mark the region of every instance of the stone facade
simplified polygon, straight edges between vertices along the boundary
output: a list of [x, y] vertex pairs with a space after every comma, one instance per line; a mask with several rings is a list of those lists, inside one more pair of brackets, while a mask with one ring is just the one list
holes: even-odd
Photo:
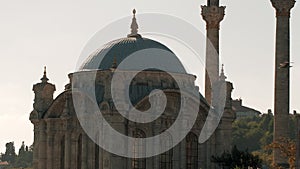
[[[70, 83], [66, 87], [65, 91], [49, 104], [46, 100], [51, 99], [54, 91], [54, 85], [46, 81], [36, 84], [40, 88], [34, 87], [35, 93], [41, 95], [36, 95], [34, 107], [42, 107], [46, 109], [34, 109], [30, 115], [30, 119], [34, 125], [34, 169], [92, 169], [96, 168], [111, 169], [129, 169], [134, 168], [135, 159], [131, 159], [117, 156], [109, 153], [100, 148], [85, 134], [77, 118], [73, 104], [71, 82], [73, 74], [80, 74], [88, 77], [89, 72], [77, 72], [69, 75], [70, 79]], [[159, 133], [170, 127], [176, 118], [176, 113], [180, 108], [180, 93], [170, 77], [161, 72], [151, 71], [143, 72], [139, 74], [133, 83], [143, 90], [135, 95], [145, 96], [137, 101], [136, 108], [143, 110], [150, 106], [147, 100], [147, 89], [158, 88], [164, 90], [168, 100], [167, 106], [163, 115], [152, 124], [147, 126], [125, 120], [116, 110], [114, 106], [111, 102], [110, 89], [104, 84], [111, 80], [114, 69], [109, 70], [98, 70], [96, 81], [99, 81], [99, 86], [103, 87], [102, 97], [99, 103], [99, 107], [103, 112], [106, 119], [110, 119], [110, 123], [113, 127], [117, 128], [119, 132], [133, 136], [134, 132], [139, 131], [148, 137]], [[230, 147], [230, 139], [227, 138], [231, 134], [232, 112], [230, 106], [225, 108], [225, 114], [219, 127], [213, 137], [204, 144], [198, 144], [198, 137], [206, 118], [209, 108], [209, 106], [202, 97], [200, 105], [198, 117], [192, 130], [186, 139], [167, 153], [169, 160], [162, 161], [162, 158], [165, 154], [145, 159], [145, 168], [193, 168], [197, 166], [199, 168], [212, 168], [209, 158], [217, 152], [222, 153], [225, 147]], [[194, 82], [196, 77], [186, 74], [187, 75], [178, 74], [185, 85], [191, 88], [195, 88]], [[193, 155], [197, 158], [192, 161], [190, 155], [186, 153], [189, 149], [186, 144], [196, 144], [196, 149]], [[191, 99], [189, 108], [193, 109], [193, 102]], [[147, 84], [140, 87], [139, 84]], [[139, 164], [143, 160], [137, 160]], [[157, 82], [152, 80], [157, 78]], [[161, 85], [163, 80], [165, 83]], [[227, 84], [230, 89], [230, 84]]]

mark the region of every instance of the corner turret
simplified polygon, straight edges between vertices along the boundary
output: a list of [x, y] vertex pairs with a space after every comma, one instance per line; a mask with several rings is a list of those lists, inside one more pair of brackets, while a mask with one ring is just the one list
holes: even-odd
[[33, 106], [34, 109], [30, 116], [30, 119], [36, 118], [40, 119], [43, 115], [48, 109], [52, 103], [53, 101], [53, 95], [56, 89], [54, 84], [48, 83], [49, 78], [48, 80], [46, 73], [46, 67], [44, 67], [44, 73], [42, 79], [41, 77], [41, 82], [34, 85], [33, 84], [33, 89], [35, 96]]

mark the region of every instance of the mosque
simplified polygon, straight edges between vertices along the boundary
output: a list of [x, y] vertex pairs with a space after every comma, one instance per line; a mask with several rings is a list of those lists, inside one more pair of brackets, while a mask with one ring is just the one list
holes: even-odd
[[[202, 10], [201, 14], [207, 25], [207, 40], [211, 42], [212, 46], [207, 46], [206, 55], [205, 97], [192, 95], [191, 91], [199, 90], [195, 84], [196, 76], [187, 73], [175, 53], [162, 43], [148, 38], [138, 33], [138, 24], [134, 9], [131, 27], [131, 32], [124, 38], [113, 40], [89, 55], [78, 71], [69, 74], [69, 83], [65, 85], [65, 90], [54, 99], [53, 95], [55, 91], [55, 85], [50, 83], [45, 70], [41, 82], [34, 85], [33, 89], [35, 96], [33, 106], [34, 110], [30, 113], [30, 120], [34, 126], [34, 144], [33, 169], [170, 169], [210, 169], [219, 168], [210, 161], [212, 155], [218, 155], [227, 150], [231, 150], [231, 127], [235, 117], [235, 112], [233, 111], [231, 93], [234, 85], [226, 80], [223, 67], [220, 72], [219, 57], [219, 35], [220, 23], [224, 17], [225, 7], [219, 5], [219, 0], [208, 0], [207, 5], [201, 6]], [[76, 89], [83, 88], [95, 91], [97, 106], [112, 127], [122, 134], [135, 138], [144, 138], [157, 135], [167, 130], [175, 122], [182, 104], [181, 98], [185, 98], [184, 105], [188, 111], [198, 110], [197, 118], [186, 137], [167, 151], [155, 156], [144, 158], [128, 158], [108, 152], [95, 143], [84, 130], [78, 118], [74, 104], [74, 92], [83, 97], [81, 91]], [[166, 106], [161, 116], [152, 123], [138, 123], [127, 119], [119, 113], [112, 99], [111, 84], [113, 76], [121, 62], [134, 53], [150, 48], [162, 51], [160, 56], [170, 61], [173, 66], [166, 71], [155, 69], [149, 69], [138, 72], [130, 67], [118, 70], [124, 77], [132, 74], [136, 74], [130, 84], [128, 90], [131, 102], [135, 109], [142, 111], [148, 110], [151, 105], [149, 101], [151, 91], [158, 89], [164, 92], [167, 99]], [[279, 58], [278, 64], [288, 60], [286, 53], [289, 46], [284, 45], [287, 41], [289, 12], [293, 5], [291, 0], [272, 0], [272, 4], [276, 8], [278, 20], [276, 58]], [[224, 88], [226, 92], [225, 105], [222, 110], [223, 115], [215, 131], [208, 140], [200, 144], [198, 140], [201, 131], [205, 125], [205, 120], [209, 116], [209, 112], [219, 108], [215, 103]], [[276, 125], [285, 121], [285, 114], [284, 105], [289, 100], [282, 102], [281, 98], [286, 98], [286, 85], [282, 83], [276, 84], [275, 91], [278, 103], [275, 105], [275, 139], [285, 135], [284, 126]], [[280, 78], [290, 69], [276, 69], [276, 78]], [[140, 143], [126, 148], [139, 149], [146, 152], [151, 150], [145, 149]], [[278, 163], [284, 163], [284, 160], [275, 153], [274, 157]], [[89, 81], [91, 75], [95, 75], [93, 86]], [[83, 108], [89, 106], [87, 102], [81, 102]], [[76, 77], [85, 77], [80, 81], [76, 81]], [[87, 119], [94, 118], [87, 113]], [[166, 72], [172, 72], [172, 76]], [[181, 84], [184, 88], [178, 88]], [[173, 76], [177, 78], [175, 82]], [[289, 9], [286, 7], [290, 4]], [[168, 139], [172, 141], [172, 137]]]

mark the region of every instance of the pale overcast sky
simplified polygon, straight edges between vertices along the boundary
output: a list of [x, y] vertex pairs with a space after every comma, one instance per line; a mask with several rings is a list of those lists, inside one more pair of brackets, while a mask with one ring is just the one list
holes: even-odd
[[[74, 71], [78, 57], [86, 43], [95, 33], [108, 24], [120, 18], [131, 15], [132, 8], [136, 8], [139, 13], [161, 13], [176, 16], [186, 20], [201, 30], [205, 32], [205, 23], [200, 15], [200, 5], [206, 4], [205, 0], [147, 0], [111, 0], [107, 1], [93, 0], [12, 0], [6, 1], [0, 0], [0, 75], [1, 79], [0, 88], [0, 152], [5, 152], [5, 142], [15, 141], [17, 151], [22, 141], [29, 146], [33, 142], [33, 127], [28, 118], [32, 108], [33, 98], [32, 85], [40, 81], [44, 65], [47, 65], [48, 75], [50, 82], [54, 83], [57, 89], [55, 96], [64, 90], [64, 85], [68, 82], [67, 74]], [[234, 84], [233, 99], [241, 97], [244, 105], [266, 112], [269, 108], [273, 109], [274, 64], [275, 12], [269, 0], [225, 0], [220, 3], [226, 6], [226, 15], [221, 24], [220, 47], [220, 54], [225, 65], [225, 71], [228, 78]], [[298, 2], [292, 10], [291, 25], [291, 59], [294, 63], [291, 72], [291, 111], [295, 109], [300, 111], [300, 79], [300, 8]]]

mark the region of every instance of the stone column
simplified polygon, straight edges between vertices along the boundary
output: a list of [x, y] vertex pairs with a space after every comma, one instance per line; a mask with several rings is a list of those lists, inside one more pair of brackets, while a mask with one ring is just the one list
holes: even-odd
[[47, 156], [46, 152], [47, 148], [47, 140], [46, 127], [46, 123], [44, 121], [40, 121], [39, 126], [39, 152], [38, 157], [39, 155], [38, 169], [44, 169], [46, 168]]
[[[276, 27], [276, 40], [275, 63], [275, 88], [274, 111], [274, 141], [276, 142], [280, 141], [280, 138], [288, 137], [288, 133], [289, 109], [290, 104], [289, 102], [290, 94], [289, 90], [290, 84], [290, 72], [289, 68], [290, 62], [290, 25], [289, 21], [290, 15], [290, 11], [293, 7], [296, 1], [292, 0], [271, 0], [273, 6], [276, 10], [276, 16], [277, 20]], [[274, 149], [274, 155], [273, 153], [274, 162], [279, 165], [286, 166], [288, 160], [280, 156], [280, 152], [278, 149]]]
[[[213, 88], [212, 90], [212, 84], [214, 84], [219, 78], [219, 36], [220, 22], [223, 20], [224, 16], [225, 7], [221, 6], [220, 8], [216, 3], [218, 2], [212, 1], [213, 2], [208, 1], [208, 6], [201, 6], [202, 10], [201, 14], [203, 18], [206, 22], [207, 35], [206, 48], [206, 64], [205, 85], [205, 97], [209, 104], [211, 104]], [[215, 4], [216, 5], [211, 5], [211, 4]]]

